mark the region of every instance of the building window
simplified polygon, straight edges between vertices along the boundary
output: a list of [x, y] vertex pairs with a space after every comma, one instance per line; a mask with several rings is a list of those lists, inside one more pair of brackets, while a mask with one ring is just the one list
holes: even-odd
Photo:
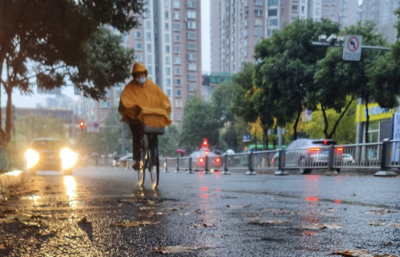
[[186, 38], [189, 40], [197, 40], [197, 33], [195, 32], [187, 32], [186, 34]]
[[168, 42], [170, 41], [170, 35], [171, 34], [167, 33], [165, 35], [165, 41]]
[[168, 30], [169, 30], [169, 23], [167, 21], [165, 24], [165, 29]]
[[165, 18], [165, 19], [169, 19], [169, 12], [167, 11], [166, 10], [164, 14]]
[[170, 54], [170, 47], [171, 46], [167, 45], [166, 44], [165, 49], [166, 54]]
[[196, 12], [194, 11], [187, 11], [186, 16], [186, 18], [191, 19], [196, 19]]
[[181, 38], [179, 34], [174, 34], [174, 42], [180, 42], [181, 40]]
[[257, 16], [262, 16], [263, 12], [261, 11], [263, 10], [257, 9], [254, 10], [254, 15]]
[[180, 56], [175, 56], [174, 59], [174, 64], [181, 64], [181, 60]]
[[171, 96], [171, 91], [172, 90], [168, 89], [166, 91], [167, 96], [170, 98]]
[[135, 31], [134, 34], [135, 38], [139, 39], [142, 38], [142, 32], [140, 31]]
[[169, 87], [171, 86], [171, 80], [172, 79], [168, 78], [166, 80], [166, 86]]
[[150, 41], [151, 39], [151, 32], [146, 32], [146, 40]]
[[187, 29], [196, 29], [196, 22], [194, 21], [188, 21], [187, 24]]
[[151, 21], [146, 21], [146, 29], [151, 29]]
[[292, 12], [297, 12], [298, 10], [298, 5], [292, 5], [291, 8]]
[[173, 19], [176, 20], [180, 20], [180, 13], [178, 12], [174, 12], [173, 15]]
[[192, 71], [196, 71], [197, 69], [197, 64], [188, 64], [187, 67], [188, 70]]
[[180, 68], [179, 67], [175, 67], [174, 70], [174, 75], [180, 75], [181, 73]]
[[174, 2], [173, 0], [173, 8], [176, 9], [180, 9], [180, 1], [175, 0]]
[[175, 54], [179, 54], [181, 51], [181, 50], [180, 46], [174, 46], [174, 49], [173, 50]]
[[143, 56], [141, 54], [137, 54], [136, 56], [135, 54], [135, 60], [139, 62], [143, 62]]
[[175, 100], [175, 107], [181, 108], [182, 106], [182, 100]]
[[197, 61], [197, 54], [192, 53], [188, 53], [190, 54], [187, 54], [187, 60], [190, 61]]
[[182, 94], [181, 95], [181, 90], [177, 89], [175, 92], [175, 96], [179, 96], [179, 98]]
[[168, 64], [170, 64], [171, 61], [169, 56], [168, 56], [166, 57], [165, 58], [165, 62]]
[[187, 77], [188, 81], [197, 81], [197, 75], [195, 74], [189, 74], [191, 73], [187, 74]]
[[142, 48], [142, 43], [137, 42], [135, 45], [135, 50], [140, 50], [141, 52]]
[[196, 51], [197, 49], [197, 44], [195, 43], [187, 43], [187, 50]]
[[269, 9], [268, 11], [268, 15], [269, 17], [273, 17], [277, 16], [278, 12], [278, 10], [276, 9]]
[[181, 24], [177, 23], [174, 23], [173, 26], [173, 31], [180, 31], [181, 29]]
[[268, 26], [269, 27], [274, 26], [278, 26], [278, 19], [269, 19], [267, 20]]
[[166, 75], [169, 75], [167, 76], [171, 75], [171, 71], [170, 67], [166, 67]]
[[148, 63], [152, 63], [152, 55], [147, 55], [146, 58], [146, 62]]
[[268, 0], [268, 6], [278, 6], [279, 0]]
[[152, 52], [152, 49], [151, 44], [146, 44], [146, 51], [148, 52]]
[[175, 79], [175, 85], [179, 85], [180, 87], [181, 83], [181, 79]]
[[197, 5], [196, 1], [194, 1], [188, 0], [186, 3], [186, 7], [189, 8], [196, 8], [197, 6]]
[[263, 6], [263, 4], [264, 0], [254, 0], [254, 5], [257, 6]]

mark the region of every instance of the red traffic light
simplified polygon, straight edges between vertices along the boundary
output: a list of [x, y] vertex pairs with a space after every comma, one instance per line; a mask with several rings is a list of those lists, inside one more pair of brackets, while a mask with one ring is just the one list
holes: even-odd
[[208, 148], [208, 140], [207, 139], [203, 139], [202, 146], [202, 148]]
[[85, 126], [85, 123], [82, 119], [79, 124], [80, 129], [83, 130]]

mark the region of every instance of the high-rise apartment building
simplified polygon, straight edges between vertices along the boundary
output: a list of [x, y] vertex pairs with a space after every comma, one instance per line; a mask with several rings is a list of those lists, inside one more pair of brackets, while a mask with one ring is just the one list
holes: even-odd
[[373, 20], [376, 24], [377, 31], [383, 35], [387, 39], [389, 43], [395, 43], [397, 35], [397, 31], [394, 27], [396, 21], [397, 23], [397, 17], [394, 12], [399, 6], [399, 0], [363, 0], [361, 5], [360, 12], [361, 12], [360, 16], [362, 20]]
[[310, 18], [316, 21], [320, 21], [323, 18], [339, 22], [344, 26], [348, 26], [356, 23], [357, 9], [358, 4], [356, 0], [247, 0], [213, 0], [210, 5], [211, 19], [211, 72], [224, 72], [235, 73], [239, 71], [243, 62], [254, 62], [253, 58], [255, 46], [262, 38], [266, 38], [271, 36], [274, 30], [278, 30], [298, 19], [306, 19]]
[[144, 64], [147, 68], [149, 72], [149, 77], [159, 85], [171, 100], [172, 106], [172, 119], [175, 124], [179, 125], [183, 116], [183, 108], [186, 102], [191, 96], [196, 95], [201, 96], [202, 75], [201, 70], [201, 12], [200, 0], [147, 0], [145, 6], [146, 10], [138, 28], [133, 29], [129, 34], [127, 41], [127, 46], [135, 50], [135, 60]]

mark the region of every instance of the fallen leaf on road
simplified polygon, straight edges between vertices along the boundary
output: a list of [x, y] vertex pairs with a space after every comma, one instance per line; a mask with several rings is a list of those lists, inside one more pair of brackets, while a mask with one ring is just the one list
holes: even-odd
[[15, 220], [5, 219], [0, 219], [0, 224], [5, 223], [11, 223], [15, 222]]
[[5, 245], [4, 244], [0, 244], [0, 249], [2, 250], [6, 249]]
[[266, 224], [277, 225], [285, 223], [289, 223], [289, 221], [275, 220], [263, 220], [259, 222], [256, 223], [259, 224]]
[[339, 255], [349, 257], [373, 257], [373, 255], [370, 255], [367, 250], [363, 249], [359, 250], [346, 249], [348, 250], [334, 250], [331, 255], [336, 254], [334, 255]]
[[156, 208], [152, 206], [144, 206], [139, 208], [141, 209], [139, 210], [153, 210]]
[[157, 248], [153, 250], [153, 253], [155, 253], [172, 254], [177, 253], [190, 253], [194, 250], [200, 249], [197, 247], [186, 247], [182, 245], [178, 245], [176, 246], [169, 246], [155, 247]]
[[27, 221], [31, 219], [31, 215], [25, 214], [12, 214], [7, 216], [7, 219], [12, 220], [17, 220], [21, 222]]
[[180, 216], [187, 216], [191, 214], [190, 212], [185, 212], [187, 213], [179, 213]]
[[195, 224], [191, 227], [194, 228], [199, 228], [214, 227], [218, 227], [214, 224], [208, 223], [203, 223], [201, 224]]
[[46, 230], [41, 230], [39, 231], [39, 235], [43, 236], [47, 236], [56, 234], [57, 231], [54, 229], [50, 229], [52, 230], [44, 229]]
[[116, 226], [131, 227], [136, 227], [142, 225], [151, 225], [156, 224], [159, 222], [147, 221], [135, 222], [125, 221], [121, 221], [123, 222], [119, 222], [115, 223]]
[[386, 214], [391, 212], [391, 211], [387, 209], [382, 209], [384, 210], [373, 210], [366, 213], [381, 214]]
[[330, 224], [318, 223], [314, 223], [316, 224], [306, 226], [302, 226], [303, 229], [312, 229], [310, 230], [317, 229], [335, 229], [342, 228], [336, 224], [328, 225]]

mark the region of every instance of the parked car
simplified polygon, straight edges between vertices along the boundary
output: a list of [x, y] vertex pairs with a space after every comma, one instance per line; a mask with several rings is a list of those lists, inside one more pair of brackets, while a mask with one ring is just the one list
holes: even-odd
[[133, 157], [133, 153], [129, 153], [124, 156], [120, 158], [119, 159], [119, 166], [122, 167], [127, 167], [127, 166], [129, 162], [132, 163]]
[[26, 167], [27, 171], [34, 176], [37, 170], [46, 171], [52, 170], [58, 171], [62, 171], [66, 175], [71, 175], [72, 171], [76, 164], [78, 159], [78, 155], [68, 147], [67, 143], [57, 138], [37, 138], [32, 141], [29, 149], [25, 153]]
[[201, 148], [201, 149], [190, 154], [189, 158], [190, 156], [192, 159], [192, 170], [198, 171], [206, 169], [205, 168], [206, 156], [208, 156], [208, 162], [209, 160], [208, 168], [210, 169], [215, 168], [213, 169], [218, 169], [222, 167], [223, 165], [221, 156], [211, 151], [207, 148]]
[[353, 157], [352, 155], [347, 153], [343, 153], [342, 156], [342, 161], [343, 165], [354, 165], [355, 162]]
[[[292, 142], [286, 149], [285, 154], [285, 158], [284, 163], [285, 167], [299, 167], [300, 174], [310, 174], [313, 169], [309, 167], [326, 167], [328, 163], [329, 155], [329, 146], [337, 143], [330, 139], [299, 139]], [[335, 148], [335, 159], [339, 161], [342, 157], [343, 148]], [[278, 165], [279, 152], [277, 152], [271, 162], [276, 166]], [[336, 170], [340, 173], [340, 168]]]

